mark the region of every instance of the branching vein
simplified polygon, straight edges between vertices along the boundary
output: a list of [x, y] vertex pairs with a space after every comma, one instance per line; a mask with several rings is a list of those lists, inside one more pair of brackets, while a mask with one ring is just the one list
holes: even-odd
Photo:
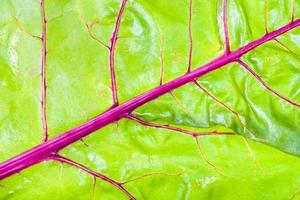
[[127, 0], [123, 0], [117, 16], [117, 18], [115, 26], [111, 39], [111, 44], [109, 49], [110, 53], [110, 67], [111, 83], [113, 99], [113, 107], [118, 106], [119, 102], [118, 101], [117, 87], [116, 83], [115, 70], [115, 51], [116, 43], [118, 38], [118, 34], [121, 22], [121, 18], [127, 2]]
[[198, 137], [212, 135], [233, 135], [236, 133], [232, 132], [221, 132], [217, 131], [203, 132], [196, 132], [185, 129], [180, 128], [169, 125], [170, 124], [165, 125], [154, 123], [149, 122], [142, 120], [142, 119], [131, 114], [130, 114], [126, 116], [127, 118], [137, 122], [138, 123], [142, 125], [154, 128], [165, 129], [187, 135], [194, 137]]
[[[299, 27], [300, 23], [300, 19], [297, 19], [273, 31], [268, 33], [261, 37], [236, 50], [220, 56], [188, 73], [154, 88], [139, 95], [122, 104], [116, 106], [80, 125], [61, 134], [54, 138], [36, 146], [27, 151], [0, 164], [0, 179], [3, 179], [22, 170], [46, 159], [55, 152], [56, 153], [67, 146], [96, 131], [127, 116], [137, 108], [165, 94], [169, 93], [177, 88], [189, 83], [202, 76], [221, 68], [230, 63], [237, 62], [237, 60], [250, 51], [267, 42], [295, 28]], [[126, 1], [127, 0], [123, 0], [118, 16], [114, 33], [111, 41], [112, 45], [110, 57], [113, 62], [114, 54], [114, 51], [117, 38], [117, 33], [119, 28], [121, 17]], [[298, 106], [299, 105], [286, 98], [282, 98], [294, 105]], [[111, 63], [111, 69], [114, 69], [114, 62]], [[282, 96], [273, 91], [275, 95], [282, 97]], [[113, 72], [111, 77], [115, 77]]]
[[246, 70], [256, 79], [269, 91], [281, 99], [294, 106], [299, 107], [300, 107], [300, 104], [291, 100], [288, 98], [283, 96], [273, 89], [262, 79], [260, 75], [259, 75], [253, 70], [244, 62], [242, 60], [238, 59], [237, 62], [238, 63]]
[[68, 164], [86, 172], [95, 178], [98, 178], [116, 187], [121, 191], [127, 196], [128, 196], [130, 200], [135, 200], [135, 197], [126, 189], [121, 185], [123, 184], [110, 178], [100, 173], [94, 171], [85, 166], [74, 161], [65, 157], [58, 155], [54, 155], [50, 157], [50, 159], [61, 162], [62, 163]]

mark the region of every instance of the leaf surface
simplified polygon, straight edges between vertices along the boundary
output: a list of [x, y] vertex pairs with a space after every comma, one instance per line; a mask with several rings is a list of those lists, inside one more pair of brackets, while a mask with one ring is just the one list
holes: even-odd
[[[300, 113], [300, 58], [300, 29], [295, 27], [245, 53], [215, 70], [205, 74], [150, 101], [123, 115], [117, 120], [53, 154], [47, 156], [40, 162], [2, 180], [0, 184], [0, 199], [14, 200], [39, 199], [207, 199], [297, 199], [300, 186], [300, 140], [299, 135]], [[238, 51], [244, 46], [300, 19], [300, 0], [280, 0], [252, 1], [235, 0], [221, 1], [186, 0], [174, 3], [164, 0], [147, 1], [83, 0], [62, 1], [58, 0], [44, 0], [44, 5], [36, 1], [13, 0], [0, 2], [0, 162], [5, 161], [42, 143], [46, 133], [49, 141], [65, 132], [110, 109], [118, 108], [137, 96], [165, 84], [223, 56]], [[112, 84], [114, 77], [117, 84]]]

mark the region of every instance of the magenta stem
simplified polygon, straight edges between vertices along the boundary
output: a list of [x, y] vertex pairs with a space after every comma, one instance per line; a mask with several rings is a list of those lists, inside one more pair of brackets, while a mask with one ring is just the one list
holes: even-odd
[[183, 85], [193, 81], [197, 78], [222, 67], [227, 64], [234, 62], [246, 53], [263, 44], [299, 26], [300, 24], [300, 19], [298, 19], [274, 31], [269, 33], [254, 41], [232, 52], [227, 55], [223, 55], [196, 69], [169, 82], [165, 83], [142, 94], [118, 106], [113, 108], [78, 126], [61, 134], [54, 138], [46, 142], [36, 146], [29, 150], [23, 153], [0, 164], [0, 179], [2, 179], [18, 172], [30, 166], [40, 162], [48, 158], [51, 154], [55, 153], [69, 145], [75, 142], [97, 130], [124, 117], [140, 106], [157, 98]]

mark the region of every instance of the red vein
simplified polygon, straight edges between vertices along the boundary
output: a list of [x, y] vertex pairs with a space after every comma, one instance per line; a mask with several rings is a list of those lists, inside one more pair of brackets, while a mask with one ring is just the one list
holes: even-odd
[[225, 175], [219, 171], [216, 166], [211, 163], [206, 157], [202, 151], [199, 145], [198, 137], [212, 135], [235, 135], [235, 133], [231, 132], [220, 132], [216, 131], [206, 132], [195, 132], [188, 130], [175, 127], [168, 125], [164, 125], [153, 123], [147, 122], [137, 117], [132, 115], [129, 115], [126, 117], [144, 126], [150, 127], [154, 128], [165, 129], [172, 131], [174, 131], [178, 133], [186, 135], [191, 136], [194, 138], [195, 138], [196, 144], [200, 153], [201, 158], [209, 165], [214, 168], [215, 171], [219, 174], [223, 176]]
[[113, 33], [111, 39], [111, 44], [109, 49], [110, 53], [110, 70], [111, 82], [111, 86], [113, 98], [113, 106], [118, 106], [119, 102], [118, 103], [118, 98], [116, 82], [115, 73], [115, 59], [114, 59], [116, 43], [118, 38], [118, 33], [121, 21], [121, 19], [127, 0], [123, 0], [117, 16], [117, 18]]
[[230, 46], [229, 33], [228, 29], [227, 14], [227, 0], [223, 0], [223, 21], [225, 42], [225, 54], [226, 54], [230, 53], [231, 49], [230, 51]]
[[249, 43], [232, 52], [227, 55], [223, 55], [196, 69], [175, 79], [165, 83], [137, 96], [126, 102], [105, 112], [74, 128], [69, 130], [42, 144], [36, 146], [27, 151], [16, 156], [0, 164], [0, 180], [7, 177], [44, 160], [54, 152], [56, 152], [75, 142], [97, 130], [102, 128], [107, 125], [119, 120], [137, 108], [181, 86], [193, 81], [197, 78], [216, 70], [230, 63], [234, 62], [243, 55], [261, 45], [299, 26], [300, 24], [300, 19], [297, 19], [278, 29], [265, 35], [260, 38]]
[[47, 30], [46, 23], [47, 23], [45, 11], [45, 1], [43, 0], [41, 0], [41, 4], [42, 20], [42, 67], [41, 65], [42, 91], [41, 105], [42, 109], [42, 116], [43, 136], [43, 142], [46, 142], [48, 139], [48, 129], [47, 125], [46, 108], [46, 87], [47, 89], [46, 80], [46, 61], [47, 53], [46, 36]]
[[62, 156], [58, 155], [52, 155], [54, 156], [50, 156], [50, 159], [61, 162], [61, 163], [65, 163], [75, 167], [86, 172], [91, 175], [95, 178], [97, 178], [101, 179], [106, 182], [115, 186], [127, 196], [128, 196], [130, 200], [135, 200], [135, 197], [127, 190], [122, 186], [122, 183], [116, 181], [102, 174], [96, 172], [83, 165], [76, 162], [72, 160]]
[[192, 0], [190, 0], [189, 3], [189, 21], [188, 25], [189, 35], [189, 50], [188, 63], [188, 67], [187, 72], [188, 74], [191, 70], [192, 58], [193, 44], [192, 29]]
[[213, 135], [234, 135], [234, 133], [232, 132], [220, 132], [216, 131], [206, 132], [196, 132], [180, 128], [171, 126], [169, 125], [164, 125], [148, 122], [145, 121], [131, 114], [126, 116], [127, 118], [132, 120], [142, 125], [154, 128], [165, 129], [177, 132], [183, 134], [188, 135], [194, 137], [204, 136]]
[[299, 107], [300, 107], [300, 104], [297, 103], [287, 98], [280, 94], [269, 86], [264, 82], [260, 75], [259, 75], [253, 70], [244, 62], [243, 61], [238, 59], [237, 62], [238, 63], [246, 70], [256, 78], [266, 89], [278, 97], [282, 99], [288, 103], [294, 106]]

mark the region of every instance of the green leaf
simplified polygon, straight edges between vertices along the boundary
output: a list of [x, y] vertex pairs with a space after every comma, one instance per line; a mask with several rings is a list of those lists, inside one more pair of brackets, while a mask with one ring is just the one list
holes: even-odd
[[[207, 73], [148, 102], [126, 115], [80, 140], [42, 158], [42, 162], [34, 163], [20, 172], [3, 178], [0, 183], [0, 199], [6, 200], [35, 199], [47, 200], [86, 199], [180, 199], [248, 200], [259, 199], [300, 199], [300, 137], [299, 133], [300, 115], [300, 30], [297, 26], [290, 28], [300, 17], [300, 0], [228, 0], [226, 7], [223, 0], [188, 0], [172, 2], [165, 0], [130, 0], [126, 1], [114, 0], [45, 0], [44, 5], [34, 0], [7, 0], [0, 2], [0, 160], [0, 178], [5, 161], [41, 144], [51, 149], [51, 141], [65, 132], [108, 110], [118, 109], [113, 98], [110, 67], [114, 66], [118, 106], [140, 95], [186, 74], [189, 67], [194, 71], [208, 63], [230, 56], [232, 52], [239, 52], [241, 47], [265, 37], [283, 27], [288, 29], [277, 37], [263, 43], [213, 71]], [[225, 41], [224, 12], [227, 19], [229, 44]], [[45, 131], [44, 121], [47, 125], [48, 142], [44, 143]], [[230, 45], [230, 53], [226, 55], [226, 44]], [[41, 74], [44, 67], [45, 85]], [[45, 101], [45, 108], [40, 101]], [[47, 63], [42, 64], [43, 57]]]

